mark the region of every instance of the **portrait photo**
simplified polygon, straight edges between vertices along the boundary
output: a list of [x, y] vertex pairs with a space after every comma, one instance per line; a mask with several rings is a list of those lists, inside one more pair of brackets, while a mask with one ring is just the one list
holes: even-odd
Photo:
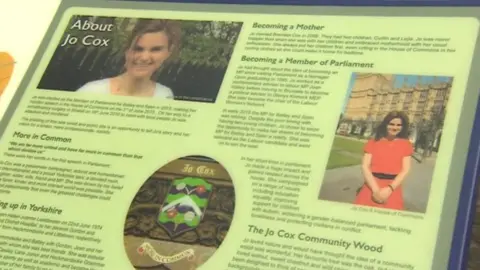
[[364, 206], [421, 213], [426, 212], [438, 152], [441, 151], [441, 139], [446, 110], [453, 79], [447, 76], [437, 76], [367, 73], [353, 73], [351, 79], [340, 118], [336, 128], [336, 132], [318, 199]]
[[215, 102], [242, 26], [241, 22], [217, 21], [205, 21], [109, 17], [73, 16], [70, 21], [37, 87], [42, 90], [52, 90], [96, 94], [160, 98], [211, 103]]

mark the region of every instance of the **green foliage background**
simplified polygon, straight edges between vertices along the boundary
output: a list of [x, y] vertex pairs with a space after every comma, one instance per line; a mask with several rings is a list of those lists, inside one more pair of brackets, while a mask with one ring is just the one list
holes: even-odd
[[[138, 18], [97, 17], [89, 16], [73, 16], [63, 34], [63, 35], [38, 87], [44, 89], [74, 91], [86, 83], [95, 80], [116, 76], [124, 71], [124, 61], [125, 49], [131, 44], [127, 43]], [[164, 64], [152, 79], [171, 88], [174, 92], [176, 99], [187, 100], [204, 100], [214, 103], [242, 28], [242, 22], [220, 21], [200, 21], [182, 20], [177, 22], [181, 25], [181, 39], [179, 49]], [[81, 41], [86, 35], [94, 35], [97, 39], [110, 39], [109, 46], [105, 47], [85, 46]], [[112, 31], [102, 31], [84, 30], [71, 27], [79, 20], [82, 24], [113, 25]], [[74, 37], [78, 39], [77, 43], [60, 46], [68, 37]]]
[[[205, 65], [215, 67], [226, 67], [233, 51], [234, 46], [243, 24], [239, 22], [199, 21], [177, 21], [181, 23], [182, 33], [180, 49], [179, 54], [173, 57], [172, 62], [177, 62], [183, 65], [189, 64], [200, 65]], [[109, 47], [87, 47], [86, 57], [92, 53], [96, 53], [100, 56], [99, 50], [107, 52], [111, 58], [119, 58], [110, 60], [118, 60], [118, 62], [123, 62], [123, 56], [128, 38], [138, 19], [134, 18], [94, 17], [83, 17], [75, 16], [70, 22], [69, 26], [73, 25], [80, 18], [83, 20], [88, 19], [91, 23], [100, 24], [114, 24], [113, 31], [109, 32], [101, 32], [85, 31], [77, 29], [66, 29], [63, 40], [69, 35], [80, 39], [87, 35], [94, 33], [101, 38], [107, 38], [111, 40]], [[77, 44], [67, 45], [67, 49], [73, 49], [76, 53], [85, 49], [84, 45], [79, 42]]]

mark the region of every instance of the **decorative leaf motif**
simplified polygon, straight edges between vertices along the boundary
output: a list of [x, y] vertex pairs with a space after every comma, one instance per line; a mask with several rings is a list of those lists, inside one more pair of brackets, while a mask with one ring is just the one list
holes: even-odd
[[9, 53], [5, 52], [0, 52], [0, 96], [6, 88], [11, 77], [13, 73], [15, 61], [14, 59]]

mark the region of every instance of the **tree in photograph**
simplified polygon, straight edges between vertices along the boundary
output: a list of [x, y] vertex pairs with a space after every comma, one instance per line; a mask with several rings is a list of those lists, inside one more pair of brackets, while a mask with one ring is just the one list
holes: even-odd
[[431, 156], [434, 146], [435, 141], [437, 138], [438, 131], [441, 130], [444, 124], [445, 116], [446, 114], [445, 105], [443, 105], [439, 107], [433, 107], [432, 109], [430, 123], [430, 127], [428, 139], [427, 144], [427, 152], [426, 156]]

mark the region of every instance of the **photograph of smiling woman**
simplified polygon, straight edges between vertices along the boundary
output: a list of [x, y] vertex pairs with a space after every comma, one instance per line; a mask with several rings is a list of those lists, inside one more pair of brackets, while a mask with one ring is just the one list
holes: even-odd
[[112, 77], [88, 82], [78, 89], [77, 92], [85, 92], [126, 96], [153, 97], [172, 99], [174, 98], [174, 93], [170, 88], [159, 83], [153, 80], [152, 77], [172, 55], [178, 49], [181, 38], [181, 28], [178, 22], [170, 20], [141, 19], [137, 22], [126, 45], [124, 56], [124, 66], [123, 70], [119, 75]]

